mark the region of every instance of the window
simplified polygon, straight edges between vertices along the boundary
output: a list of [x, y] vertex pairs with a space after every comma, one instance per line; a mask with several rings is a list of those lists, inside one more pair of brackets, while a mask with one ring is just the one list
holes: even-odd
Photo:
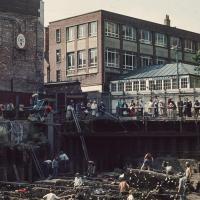
[[176, 37], [171, 37], [170, 40], [170, 46], [171, 48], [178, 47], [179, 50], [181, 47], [181, 42], [180, 38]]
[[200, 49], [200, 42], [198, 42], [197, 45], [197, 51], [199, 51]]
[[188, 79], [186, 78], [181, 78], [181, 88], [187, 88], [188, 83]]
[[129, 26], [127, 26], [123, 25], [123, 39], [128, 40], [132, 40], [130, 41], [136, 40], [136, 31], [133, 27]]
[[47, 82], [50, 82], [50, 67], [47, 67]]
[[89, 23], [89, 35], [90, 37], [97, 36], [97, 22], [93, 22]]
[[73, 51], [72, 53], [68, 53], [67, 56], [67, 68], [69, 69], [73, 69], [75, 65], [75, 55]]
[[162, 80], [158, 80], [154, 81], [156, 82], [155, 86], [155, 90], [162, 90]]
[[56, 72], [56, 81], [59, 82], [61, 81], [61, 72], [62, 71], [58, 70]]
[[155, 35], [155, 44], [158, 46], [166, 47], [167, 45], [167, 38], [165, 34], [157, 33]]
[[141, 56], [141, 65], [142, 67], [146, 67], [152, 65], [152, 58], [148, 56]]
[[124, 83], [123, 82], [119, 82], [118, 85], [118, 91], [124, 91]]
[[61, 30], [60, 29], [56, 29], [56, 42], [59, 43], [61, 42]]
[[117, 90], [116, 83], [111, 83], [111, 92], [116, 92]]
[[119, 68], [119, 52], [118, 52], [115, 50], [107, 49], [106, 52], [105, 58], [106, 62], [106, 66], [108, 67], [112, 67]]
[[155, 84], [154, 80], [149, 80], [149, 90], [155, 90]]
[[177, 89], [177, 79], [172, 79], [172, 89]]
[[133, 81], [133, 91], [139, 91], [139, 81]]
[[141, 30], [140, 33], [140, 42], [148, 44], [151, 44], [152, 42], [152, 35], [150, 31], [145, 30]]
[[169, 79], [165, 80], [164, 81], [164, 89], [166, 90], [167, 89], [171, 89], [171, 80]]
[[125, 84], [126, 88], [126, 91], [132, 91], [132, 82], [126, 82], [126, 86]]
[[156, 64], [159, 65], [165, 64], [166, 60], [165, 62], [165, 59], [159, 58], [156, 59]]
[[67, 33], [67, 41], [73, 41], [75, 38], [75, 27], [69, 27], [66, 29]]
[[94, 49], [89, 49], [89, 66], [93, 67], [97, 66], [97, 49], [96, 48]]
[[190, 52], [194, 52], [195, 50], [195, 45], [193, 41], [189, 40], [185, 40], [184, 50]]
[[142, 91], [146, 90], [146, 81], [145, 80], [141, 80], [140, 83], [140, 90]]
[[86, 24], [81, 24], [83, 25], [79, 25], [78, 28], [78, 39], [81, 39], [86, 37]]
[[59, 62], [61, 62], [61, 49], [57, 49], [56, 52], [56, 60], [57, 64]]
[[118, 24], [110, 22], [105, 22], [105, 35], [108, 36], [114, 37], [118, 38], [119, 36], [119, 28]]
[[79, 51], [78, 54], [78, 68], [82, 68], [86, 66], [86, 52], [84, 51]]
[[132, 70], [136, 68], [136, 56], [130, 53], [126, 52], [123, 54], [123, 69], [127, 69]]

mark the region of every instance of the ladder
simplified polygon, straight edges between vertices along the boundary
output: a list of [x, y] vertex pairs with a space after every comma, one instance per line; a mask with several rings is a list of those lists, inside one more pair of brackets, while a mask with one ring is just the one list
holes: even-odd
[[11, 140], [18, 144], [23, 140], [23, 125], [20, 123], [16, 121], [10, 121], [10, 123], [11, 131], [10, 129], [11, 135]]
[[89, 159], [87, 148], [84, 137], [83, 138], [82, 131], [80, 125], [80, 124], [76, 115], [74, 109], [71, 109], [71, 112], [77, 129], [77, 131], [80, 137], [81, 143], [85, 158], [88, 163]]
[[42, 170], [38, 159], [35, 153], [35, 151], [32, 145], [30, 147], [31, 153], [34, 163], [36, 167], [36, 169], [38, 173], [38, 175], [41, 176], [39, 177], [43, 179], [44, 178], [44, 174]]

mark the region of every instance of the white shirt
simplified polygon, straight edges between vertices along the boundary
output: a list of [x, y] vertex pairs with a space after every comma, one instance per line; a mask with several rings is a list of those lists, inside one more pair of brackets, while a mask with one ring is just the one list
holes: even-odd
[[44, 198], [42, 199], [51, 200], [61, 199], [55, 195], [56, 194], [50, 193], [48, 194], [42, 197]]
[[134, 200], [134, 198], [132, 194], [129, 194], [128, 198], [126, 199], [129, 200]]
[[75, 177], [74, 183], [74, 187], [78, 187], [83, 185], [83, 181], [81, 177]]
[[69, 160], [69, 157], [64, 153], [59, 156], [60, 160], [64, 161], [62, 160], [64, 160], [68, 161], [66, 160]]

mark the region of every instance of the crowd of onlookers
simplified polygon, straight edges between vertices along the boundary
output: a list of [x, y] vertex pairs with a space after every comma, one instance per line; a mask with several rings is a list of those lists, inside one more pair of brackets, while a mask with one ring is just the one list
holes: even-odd
[[87, 118], [88, 117], [95, 117], [104, 115], [106, 110], [106, 107], [103, 101], [100, 101], [98, 104], [96, 100], [88, 100], [87, 103], [82, 102], [78, 103], [80, 102], [75, 103], [74, 100], [70, 100], [69, 104], [67, 105], [66, 112], [66, 117], [67, 119], [71, 119], [72, 117], [72, 109], [76, 114], [77, 116], [83, 119]]
[[200, 102], [196, 99], [193, 103], [186, 98], [177, 102], [173, 101], [173, 99], [172, 98], [166, 99], [165, 103], [162, 99], [159, 99], [156, 95], [154, 98], [150, 98], [149, 102], [144, 102], [144, 101], [140, 99], [135, 101], [131, 100], [129, 104], [127, 103], [125, 99], [119, 99], [116, 106], [116, 114], [119, 116], [128, 116], [132, 117], [137, 116], [148, 116], [156, 118], [157, 117], [163, 117], [174, 118], [178, 116], [181, 117], [193, 117], [198, 118], [199, 114], [200, 106]]

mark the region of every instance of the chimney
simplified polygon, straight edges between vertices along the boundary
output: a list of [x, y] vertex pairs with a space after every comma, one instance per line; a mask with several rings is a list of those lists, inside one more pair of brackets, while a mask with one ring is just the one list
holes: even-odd
[[166, 18], [164, 20], [164, 25], [169, 26], [170, 26], [170, 22], [169, 15], [166, 15]]

